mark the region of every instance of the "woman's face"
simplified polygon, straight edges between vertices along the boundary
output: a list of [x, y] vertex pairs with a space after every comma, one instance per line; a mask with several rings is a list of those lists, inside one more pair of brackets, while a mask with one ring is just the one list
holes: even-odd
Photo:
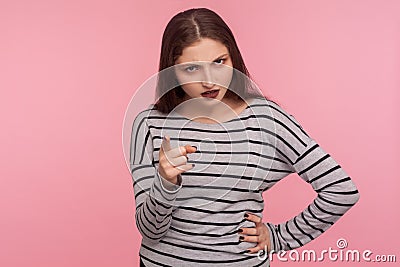
[[221, 101], [223, 99], [231, 81], [233, 72], [232, 63], [227, 47], [220, 42], [209, 38], [205, 38], [183, 49], [182, 54], [175, 62], [175, 73], [182, 88], [185, 93], [184, 100], [195, 98], [204, 98], [206, 92], [216, 90], [217, 96], [213, 99]]

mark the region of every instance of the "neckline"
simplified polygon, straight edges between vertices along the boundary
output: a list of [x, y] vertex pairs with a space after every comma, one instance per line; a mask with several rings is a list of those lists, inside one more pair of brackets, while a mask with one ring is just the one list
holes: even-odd
[[174, 110], [170, 113], [172, 114], [177, 118], [181, 118], [189, 124], [192, 125], [196, 125], [204, 127], [215, 127], [223, 125], [226, 125], [234, 121], [240, 121], [240, 119], [249, 113], [251, 109], [251, 107], [255, 102], [257, 98], [252, 98], [246, 101], [247, 105], [239, 114], [233, 118], [229, 120], [221, 122], [213, 123], [205, 123], [194, 121], [180, 114]]

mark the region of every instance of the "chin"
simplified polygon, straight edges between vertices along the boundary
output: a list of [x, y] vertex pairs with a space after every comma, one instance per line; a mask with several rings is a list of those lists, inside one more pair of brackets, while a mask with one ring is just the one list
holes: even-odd
[[226, 99], [226, 93], [225, 92], [221, 93], [220, 91], [220, 93], [217, 97], [218, 100], [221, 101], [224, 99]]

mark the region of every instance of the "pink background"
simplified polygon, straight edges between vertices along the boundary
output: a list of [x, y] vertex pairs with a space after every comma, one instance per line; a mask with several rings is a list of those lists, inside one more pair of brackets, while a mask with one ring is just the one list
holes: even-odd
[[[300, 121], [303, 126], [345, 169], [355, 181], [361, 194], [360, 201], [326, 233], [303, 248], [318, 250], [336, 248], [336, 240], [342, 237], [348, 241], [349, 249], [370, 249], [376, 254], [395, 254], [399, 257], [399, 149], [400, 31], [400, 1], [365, 0], [249, 1], [189, 1], [110, 1], [89, 0], [71, 1], [15, 1], [0, 2], [0, 86], [1, 90], [0, 209], [0, 266], [58, 266], [137, 266], [140, 237], [134, 222], [134, 199], [131, 179], [122, 150], [122, 127], [126, 108], [136, 89], [157, 70], [161, 36], [167, 21], [179, 11], [192, 7], [210, 7], [221, 15], [233, 30], [246, 63], [254, 79], [266, 94], [277, 101]], [[268, 191], [264, 217], [276, 224], [300, 212], [314, 197], [313, 191], [294, 174]], [[300, 263], [274, 261], [272, 266], [383, 266], [396, 264], [350, 263], [340, 262]]]

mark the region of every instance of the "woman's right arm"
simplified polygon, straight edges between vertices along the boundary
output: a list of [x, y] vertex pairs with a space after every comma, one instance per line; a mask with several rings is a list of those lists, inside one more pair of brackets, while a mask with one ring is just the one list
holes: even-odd
[[[172, 213], [175, 200], [178, 192], [182, 186], [180, 179], [177, 184], [173, 184], [165, 180], [159, 173], [154, 163], [153, 156], [154, 146], [144, 111], [135, 118], [132, 126], [130, 152], [130, 168], [133, 181], [133, 185], [135, 198], [136, 208], [135, 218], [137, 227], [143, 238], [153, 242], [158, 242], [165, 234], [170, 226]], [[168, 185], [167, 189], [164, 185]]]

